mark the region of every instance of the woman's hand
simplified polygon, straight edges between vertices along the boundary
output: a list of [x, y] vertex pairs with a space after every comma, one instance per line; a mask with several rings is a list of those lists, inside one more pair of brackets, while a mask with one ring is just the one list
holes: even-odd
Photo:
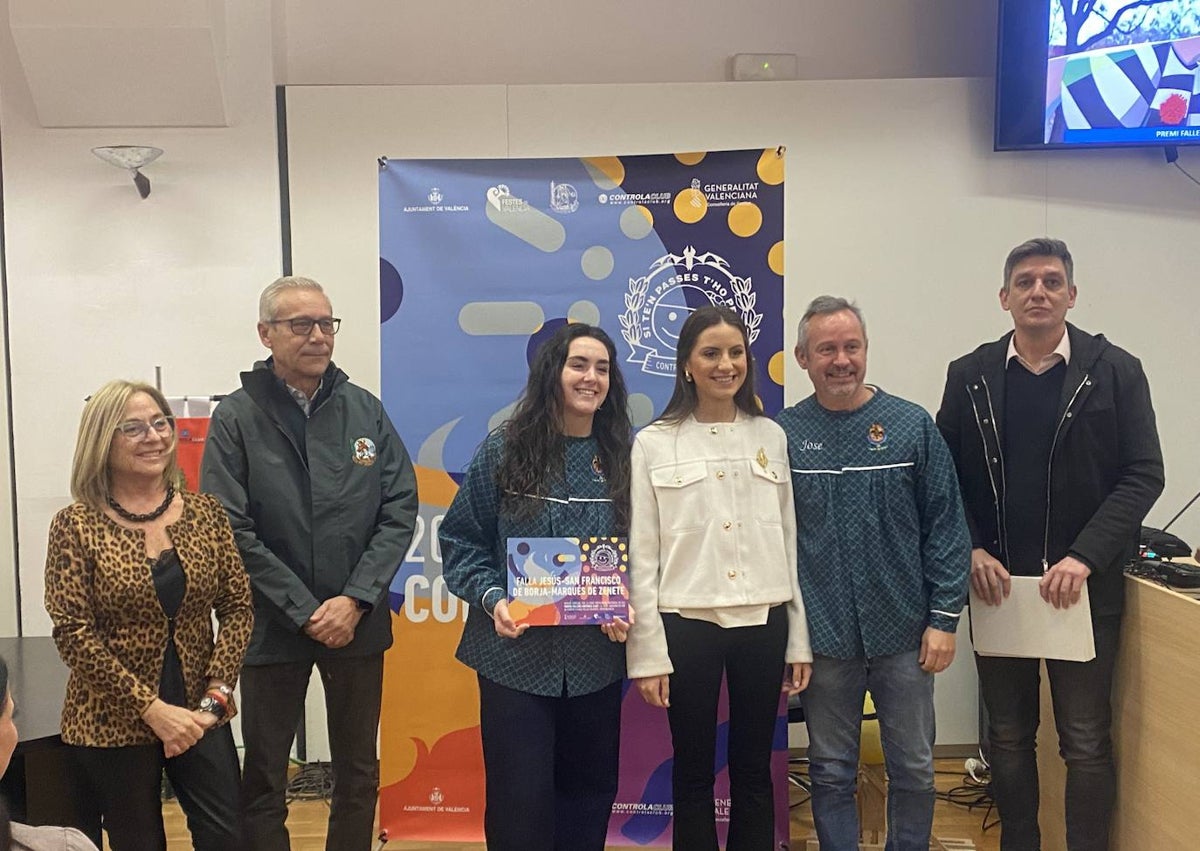
[[628, 609], [628, 621], [616, 617], [612, 622], [600, 625], [601, 630], [612, 642], [619, 643], [626, 643], [629, 631], [635, 620], [633, 607], [631, 605]]
[[518, 626], [510, 615], [507, 600], [501, 599], [494, 607], [492, 615], [496, 633], [501, 637], [513, 639], [519, 638], [529, 626], [529, 624], [522, 624]]
[[812, 669], [812, 663], [790, 663], [786, 666], [784, 683], [781, 690], [791, 696], [804, 691], [809, 685]]
[[205, 732], [216, 727], [219, 723], [217, 716], [210, 712], [199, 710], [193, 710], [191, 713], [195, 721], [203, 728]]
[[639, 678], [634, 681], [642, 697], [648, 704], [661, 708], [669, 708], [669, 675], [664, 675], [652, 677]]
[[194, 716], [194, 711], [173, 705], [156, 698], [144, 712], [142, 718], [163, 743], [165, 757], [170, 758], [182, 754], [199, 741], [204, 733], [204, 729]]

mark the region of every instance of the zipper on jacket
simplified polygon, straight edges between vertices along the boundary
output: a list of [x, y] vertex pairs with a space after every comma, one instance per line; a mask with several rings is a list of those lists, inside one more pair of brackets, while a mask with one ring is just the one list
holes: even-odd
[[1080, 383], [1072, 395], [1055, 431], [1050, 453], [1047, 463], [1046, 510], [1044, 531], [1042, 568], [1044, 573], [1049, 570], [1048, 557], [1048, 542], [1051, 507], [1051, 483], [1053, 459], [1062, 427], [1066, 420], [1072, 413], [1071, 408], [1082, 389], [1089, 382], [1089, 374], [1085, 373]]
[[[1000, 491], [997, 487], [995, 477], [990, 460], [990, 453], [984, 428], [979, 416], [978, 407], [969, 387], [966, 390], [971, 401], [973, 411], [983, 446], [985, 465], [989, 475], [989, 482], [992, 487], [997, 524], [997, 533], [999, 537], [1003, 556], [1007, 557], [1008, 551], [1008, 545], [1006, 525], [1003, 520], [1001, 508]], [[996, 436], [996, 451], [999, 461], [1001, 477], [1004, 472], [1004, 460], [1000, 445], [994, 412], [990, 395], [990, 388], [981, 374], [980, 381], [984, 388], [988, 406], [988, 411], [993, 432]]]

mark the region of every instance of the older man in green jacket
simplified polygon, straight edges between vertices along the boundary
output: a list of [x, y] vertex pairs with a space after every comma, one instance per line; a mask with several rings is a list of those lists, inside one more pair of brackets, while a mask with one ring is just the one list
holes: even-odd
[[242, 727], [246, 748], [241, 802], [245, 846], [260, 851], [287, 851], [289, 843], [285, 794], [288, 757], [314, 663], [322, 676], [335, 781], [326, 847], [331, 851], [366, 851], [370, 847], [378, 787], [376, 741], [382, 690], [383, 653], [392, 641], [386, 591], [411, 542], [418, 505], [415, 476], [409, 456], [378, 398], [353, 384], [330, 360], [339, 321], [319, 284], [307, 278], [282, 277], [265, 289], [260, 300], [259, 338], [273, 355], [241, 375], [242, 387], [223, 400], [214, 411], [202, 464], [201, 489], [217, 496], [226, 507], [253, 588], [257, 618], [242, 677]]

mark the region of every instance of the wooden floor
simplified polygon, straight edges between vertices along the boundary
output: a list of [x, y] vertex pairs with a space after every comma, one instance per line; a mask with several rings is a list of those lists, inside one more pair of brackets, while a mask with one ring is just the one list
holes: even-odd
[[[999, 826], [982, 831], [984, 809], [969, 810], [938, 800], [935, 810], [934, 834], [941, 839], [966, 839], [973, 842], [977, 851], [999, 851]], [[321, 801], [305, 801], [293, 803], [288, 821], [293, 851], [324, 851], [324, 845], [328, 805]], [[182, 814], [177, 803], [171, 802], [164, 805], [169, 851], [187, 851], [191, 848]], [[810, 807], [806, 802], [793, 808], [791, 814], [791, 834], [795, 851], [803, 849], [803, 839], [814, 835]], [[387, 851], [484, 851], [484, 844], [432, 844], [425, 842], [409, 842], [393, 840], [385, 845]], [[962, 760], [937, 760], [937, 787], [941, 792], [963, 785]], [[800, 801], [803, 794], [793, 789], [793, 801]]]

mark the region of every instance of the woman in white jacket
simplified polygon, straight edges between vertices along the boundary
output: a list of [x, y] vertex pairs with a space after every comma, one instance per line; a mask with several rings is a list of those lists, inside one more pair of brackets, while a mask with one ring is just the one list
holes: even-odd
[[779, 426], [761, 412], [754, 389], [754, 367], [746, 327], [729, 308], [705, 306], [694, 311], [680, 329], [674, 393], [660, 417], [637, 435], [632, 452], [631, 603], [639, 613], [627, 643], [627, 670], [646, 702], [667, 709], [674, 747], [672, 786], [674, 805], [673, 847], [690, 851], [715, 851], [718, 847], [713, 796], [717, 709], [722, 676], [727, 680], [729, 701], [728, 759], [731, 799], [727, 851], [770, 851], [774, 841], [774, 814], [770, 759], [781, 690], [792, 695], [807, 687], [812, 658], [796, 567], [796, 527], [785, 435]]

